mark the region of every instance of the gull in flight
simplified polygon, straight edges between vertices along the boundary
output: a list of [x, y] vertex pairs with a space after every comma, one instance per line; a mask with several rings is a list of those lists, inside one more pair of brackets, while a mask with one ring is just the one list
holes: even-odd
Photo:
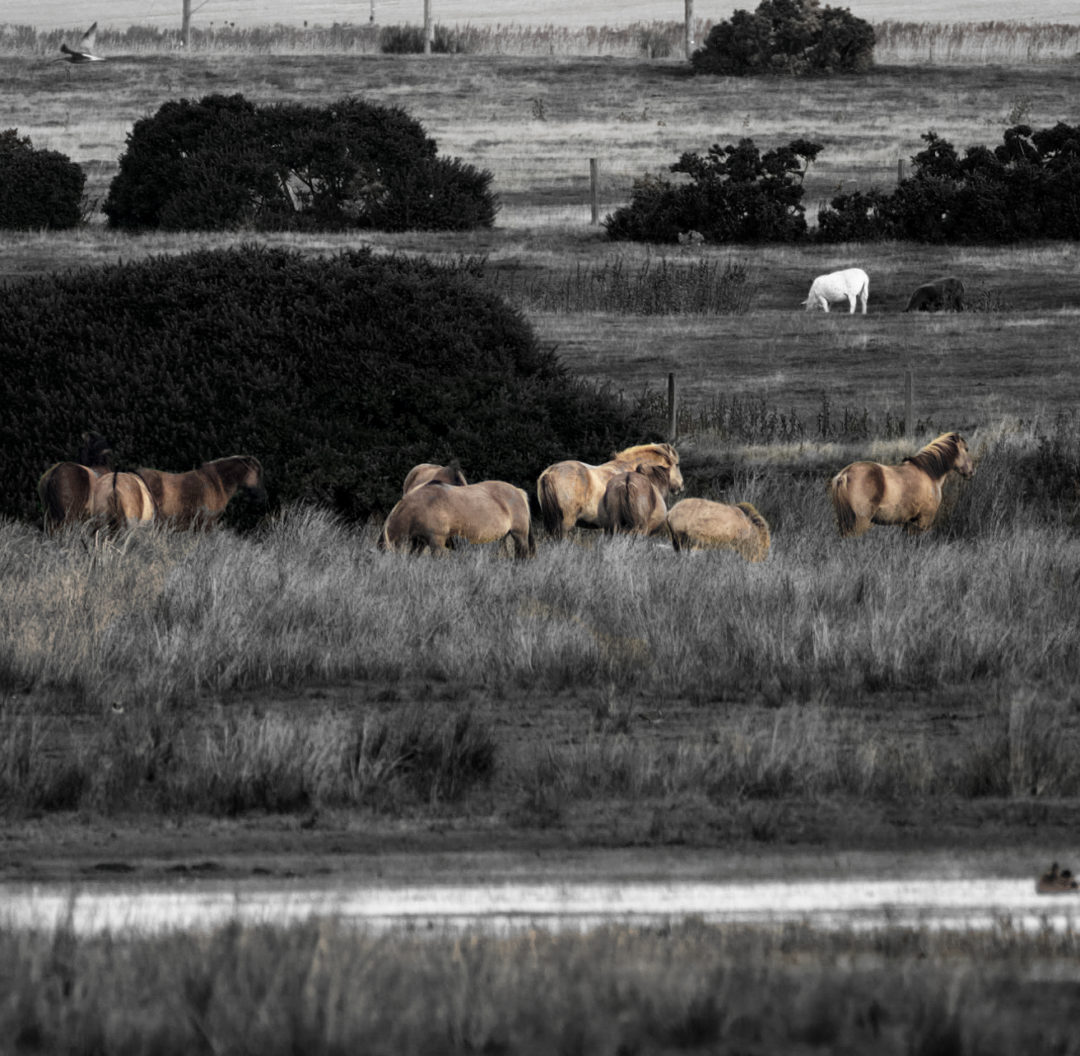
[[77, 48], [73, 49], [62, 43], [60, 49], [63, 54], [62, 58], [56, 61], [66, 61], [74, 64], [98, 61], [104, 61], [103, 57], [92, 54], [95, 46], [97, 24], [95, 21], [79, 41]]

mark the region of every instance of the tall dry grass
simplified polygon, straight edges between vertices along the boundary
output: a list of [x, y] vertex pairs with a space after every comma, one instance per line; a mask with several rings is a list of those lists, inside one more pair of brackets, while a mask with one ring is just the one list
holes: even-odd
[[983, 933], [909, 929], [823, 934], [800, 925], [774, 930], [710, 926], [694, 920], [668, 927], [607, 926], [584, 934], [553, 934], [533, 929], [509, 937], [359, 933], [346, 922], [317, 920], [287, 927], [236, 925], [157, 937], [77, 936], [65, 928], [43, 933], [0, 932], [5, 998], [0, 1005], [0, 1029], [16, 1051], [153, 1053], [258, 1052], [267, 1056], [289, 1053], [466, 1053], [788, 1052], [960, 1053], [1074, 1052], [1069, 1042], [1077, 981], [1077, 939], [1073, 931], [1026, 934], [1005, 921]]
[[[497, 770], [538, 807], [604, 795], [639, 798], [699, 793], [721, 800], [794, 795], [1073, 795], [1076, 791], [1074, 710], [1080, 675], [1076, 513], [1080, 431], [1064, 418], [1051, 436], [1024, 431], [969, 439], [980, 460], [971, 482], [950, 482], [935, 531], [917, 539], [881, 526], [859, 540], [839, 540], [825, 494], [826, 476], [852, 457], [836, 445], [769, 462], [758, 447], [734, 451], [722, 467], [699, 451], [684, 467], [691, 491], [726, 501], [752, 501], [772, 525], [773, 549], [766, 563], [750, 566], [733, 553], [676, 553], [664, 541], [590, 536], [560, 544], [543, 540], [532, 562], [504, 560], [497, 549], [464, 547], [442, 559], [385, 554], [375, 548], [377, 525], [350, 529], [319, 509], [284, 509], [254, 535], [180, 535], [148, 529], [105, 543], [86, 531], [51, 540], [18, 523], [0, 526], [0, 680], [8, 738], [0, 762], [5, 802], [113, 808], [143, 798], [147, 807], [221, 812], [353, 804], [396, 808], [403, 796], [452, 801], [458, 772], [466, 789]], [[576, 693], [607, 696], [610, 714], [598, 713], [599, 736], [569, 747], [538, 738], [526, 752], [495, 759], [492, 730], [461, 712], [434, 709], [423, 721], [363, 709], [348, 718], [206, 712], [206, 703], [246, 691], [359, 681], [385, 687], [421, 681], [451, 687], [451, 697]], [[986, 700], [989, 711], [973, 741], [952, 754], [874, 726], [878, 699], [887, 707], [902, 693]], [[625, 737], [619, 709], [686, 700], [702, 709], [696, 740], [665, 747]], [[83, 726], [37, 716], [17, 701], [26, 692], [70, 701]], [[781, 710], [712, 724], [712, 710], [749, 707]], [[895, 439], [863, 453], [894, 462], [904, 448]]]

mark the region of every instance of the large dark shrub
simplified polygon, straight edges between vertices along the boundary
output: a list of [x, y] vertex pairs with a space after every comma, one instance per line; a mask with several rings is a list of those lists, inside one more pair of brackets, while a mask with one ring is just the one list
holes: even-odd
[[818, 0], [762, 0], [755, 12], [736, 10], [731, 19], [714, 24], [703, 47], [692, 54], [691, 61], [695, 72], [728, 75], [783, 74], [796, 75], [864, 72], [872, 66], [875, 37], [872, 25], [852, 15], [847, 8], [820, 7]]
[[86, 177], [81, 167], [59, 152], [34, 149], [30, 137], [19, 137], [17, 129], [0, 130], [0, 186], [4, 187], [0, 199], [0, 228], [14, 229], [68, 228], [78, 225], [82, 218], [82, 196]]
[[154, 116], [136, 122], [103, 208], [112, 226], [131, 229], [330, 228], [451, 228], [492, 225], [498, 203], [490, 190], [491, 174], [454, 159], [438, 158], [436, 144], [402, 109], [376, 106], [348, 97], [321, 108], [288, 103], [259, 109], [240, 96], [211, 95], [199, 101], [180, 100], [164, 104]]
[[992, 150], [984, 146], [969, 147], [961, 157], [952, 145], [931, 131], [921, 136], [927, 147], [913, 157], [913, 175], [901, 182], [891, 195], [875, 192], [837, 196], [819, 216], [819, 237], [826, 241], [845, 241], [851, 238], [893, 238], [935, 243], [1008, 242], [1039, 238], [1080, 238], [1080, 128], [1059, 123], [1051, 129], [1036, 130], [1021, 124], [1005, 130], [1002, 143]]
[[669, 170], [687, 175], [690, 181], [677, 184], [660, 177], [647, 177], [634, 183], [631, 203], [605, 218], [604, 225], [610, 238], [659, 242], [677, 242], [679, 235], [697, 231], [708, 242], [761, 242], [794, 241], [805, 236], [807, 229], [802, 201], [804, 172], [823, 147], [802, 139], [762, 154], [751, 140], [744, 138], [735, 146], [713, 145], [705, 156], [686, 153]]
[[[424, 52], [424, 27], [407, 25], [387, 25], [380, 29], [378, 37], [379, 50], [385, 54], [420, 54]], [[438, 54], [456, 54], [468, 51], [465, 35], [436, 24], [432, 33], [431, 52]]]
[[528, 488], [546, 464], [568, 457], [602, 460], [616, 447], [656, 437], [615, 399], [572, 380], [553, 352], [540, 347], [528, 323], [476, 278], [476, 264], [450, 266], [353, 252], [310, 260], [294, 252], [244, 247], [64, 273], [8, 287], [0, 299], [0, 347], [5, 348], [5, 368], [0, 374], [0, 472], [9, 483], [0, 500], [0, 514], [38, 518], [36, 481], [51, 463], [75, 456], [83, 430], [95, 429], [110, 440], [117, 469], [145, 465], [179, 471], [216, 457], [247, 452], [264, 463], [271, 502], [311, 499], [329, 502], [348, 517], [388, 511], [408, 470], [417, 462], [459, 459], [470, 479], [502, 478]]

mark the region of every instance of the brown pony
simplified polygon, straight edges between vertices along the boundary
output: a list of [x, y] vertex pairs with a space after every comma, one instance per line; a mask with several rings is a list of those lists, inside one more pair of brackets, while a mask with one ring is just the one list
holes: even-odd
[[666, 499], [670, 490], [670, 470], [664, 465], [640, 465], [631, 471], [618, 473], [609, 480], [598, 508], [598, 524], [608, 534], [626, 533], [645, 535], [652, 535], [664, 528], [667, 510]]
[[90, 504], [94, 481], [101, 475], [108, 473], [112, 452], [104, 438], [96, 433], [84, 433], [77, 462], [65, 461], [54, 464], [39, 479], [37, 491], [44, 513], [44, 530], [51, 535], [68, 524], [90, 518], [91, 513]]
[[771, 543], [770, 529], [765, 519], [750, 502], [742, 502], [732, 505], [696, 498], [689, 498], [676, 503], [667, 513], [667, 524], [675, 551], [703, 549], [733, 549], [751, 562], [762, 562], [768, 555]]
[[432, 482], [463, 486], [469, 484], [456, 461], [446, 466], [429, 463], [418, 464], [411, 469], [405, 478], [402, 495], [416, 488]]
[[888, 465], [867, 461], [854, 462], [835, 475], [827, 485], [841, 536], [862, 535], [872, 524], [905, 524], [909, 531], [920, 532], [930, 528], [941, 502], [943, 478], [953, 470], [967, 479], [974, 474], [974, 465], [965, 442], [958, 432], [949, 432], [941, 435], [898, 465]]
[[158, 518], [176, 528], [209, 528], [217, 522], [231, 498], [241, 489], [259, 501], [265, 501], [262, 466], [253, 456], [240, 455], [215, 459], [187, 472], [174, 473], [141, 467], [137, 471], [148, 487], [156, 505]]
[[663, 442], [633, 446], [615, 454], [608, 462], [595, 466], [572, 460], [555, 463], [542, 472], [537, 483], [537, 494], [542, 517], [547, 531], [561, 538], [574, 526], [599, 527], [598, 508], [608, 483], [617, 473], [630, 471], [643, 465], [661, 465], [669, 470], [670, 491], [679, 492], [683, 486], [678, 454], [672, 445]]
[[155, 517], [155, 504], [147, 485], [137, 473], [121, 472], [113, 472], [94, 477], [92, 484], [89, 508], [90, 520], [99, 522], [113, 530], [152, 522]]
[[455, 536], [477, 544], [512, 539], [516, 558], [535, 555], [528, 500], [525, 492], [504, 481], [485, 481], [476, 484], [455, 486], [442, 483], [432, 483], [412, 490], [395, 505], [384, 524], [379, 543], [380, 549], [397, 550], [407, 548], [415, 554], [427, 547], [434, 551], [446, 551]]

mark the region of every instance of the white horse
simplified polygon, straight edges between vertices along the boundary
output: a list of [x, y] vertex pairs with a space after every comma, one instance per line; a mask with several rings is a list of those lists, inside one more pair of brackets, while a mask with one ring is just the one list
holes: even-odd
[[856, 267], [819, 276], [812, 283], [807, 300], [803, 303], [807, 311], [819, 306], [827, 313], [829, 310], [829, 303], [847, 300], [849, 307], [849, 313], [854, 313], [857, 298], [861, 305], [861, 310], [864, 315], [867, 310], [868, 288], [869, 280], [865, 271]]

